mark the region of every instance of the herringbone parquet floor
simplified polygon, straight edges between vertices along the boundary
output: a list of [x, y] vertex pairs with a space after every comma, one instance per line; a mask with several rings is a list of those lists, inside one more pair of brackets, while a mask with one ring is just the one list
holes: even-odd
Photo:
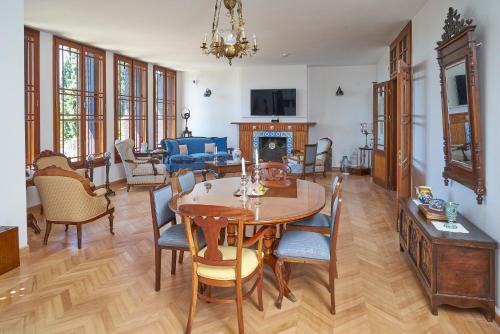
[[[83, 248], [79, 251], [76, 246], [76, 230], [64, 231], [64, 226], [54, 226], [47, 246], [42, 246], [42, 236], [29, 232], [31, 252], [23, 257], [21, 267], [0, 277], [0, 333], [182, 333], [185, 326], [190, 296], [190, 263], [188, 255], [175, 276], [169, 275], [170, 256], [163, 256], [162, 290], [154, 292], [154, 264], [151, 221], [148, 192], [142, 189], [133, 189], [128, 195], [121, 186], [113, 200], [116, 207], [115, 236], [110, 236], [106, 219], [83, 227]], [[333, 316], [328, 312], [329, 295], [326, 287], [327, 273], [320, 268], [302, 265], [292, 265], [291, 288], [299, 300], [295, 303], [284, 299], [282, 311], [273, 306], [277, 292], [271, 272], [266, 273], [264, 299], [265, 309], [262, 313], [257, 310], [255, 296], [244, 302], [244, 319], [247, 333], [469, 333], [500, 333], [496, 323], [488, 323], [478, 311], [441, 307], [437, 317], [431, 314], [424, 294], [399, 251], [397, 235], [394, 229], [394, 204], [391, 194], [373, 185], [368, 178], [350, 176], [344, 183], [344, 202], [340, 230], [338, 254], [339, 278], [336, 283], [337, 315]], [[237, 329], [235, 306], [231, 305], [216, 305], [199, 302], [193, 332], [198, 333], [235, 333]], [[332, 181], [330, 177], [317, 181], [327, 185]]]

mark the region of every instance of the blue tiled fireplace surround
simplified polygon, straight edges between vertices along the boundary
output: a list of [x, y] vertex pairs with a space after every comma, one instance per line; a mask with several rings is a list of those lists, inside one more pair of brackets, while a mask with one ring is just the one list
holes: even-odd
[[[259, 147], [259, 138], [286, 138], [286, 151], [287, 155], [291, 155], [292, 150], [293, 146], [293, 133], [291, 132], [268, 131], [254, 131], [253, 134], [253, 155], [255, 155], [255, 152]], [[255, 160], [255, 156], [253, 157]]]

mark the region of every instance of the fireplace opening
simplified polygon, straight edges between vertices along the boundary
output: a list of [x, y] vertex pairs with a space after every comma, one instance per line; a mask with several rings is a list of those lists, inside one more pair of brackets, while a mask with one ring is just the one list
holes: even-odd
[[287, 150], [287, 139], [283, 137], [259, 137], [259, 144], [258, 148], [259, 152], [259, 159], [265, 161], [282, 162], [282, 157], [286, 156]]

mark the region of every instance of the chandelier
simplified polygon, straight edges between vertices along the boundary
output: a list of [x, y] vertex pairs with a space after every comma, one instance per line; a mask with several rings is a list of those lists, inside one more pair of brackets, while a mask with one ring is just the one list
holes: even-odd
[[[224, 57], [228, 59], [230, 66], [234, 58], [239, 58], [256, 54], [258, 50], [256, 36], [253, 34], [253, 48], [245, 35], [244, 26], [245, 24], [242, 13], [242, 4], [241, 0], [216, 0], [215, 3], [215, 9], [212, 26], [211, 35], [211, 42], [207, 47], [207, 41], [208, 33], [205, 34], [201, 48], [204, 54], [208, 55], [212, 54], [219, 58]], [[230, 20], [231, 29], [225, 30], [219, 30], [219, 17], [223, 1], [225, 7], [228, 11], [227, 15]]]

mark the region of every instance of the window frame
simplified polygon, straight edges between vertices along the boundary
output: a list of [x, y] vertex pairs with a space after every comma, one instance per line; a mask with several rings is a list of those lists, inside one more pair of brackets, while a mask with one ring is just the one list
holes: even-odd
[[[33, 160], [40, 152], [40, 31], [28, 27], [24, 27], [24, 82], [25, 104], [24, 112], [25, 114], [25, 165], [26, 169], [34, 169]], [[28, 106], [28, 100], [27, 69], [26, 67], [28, 59], [26, 58], [27, 50], [26, 48], [28, 36], [32, 38], [33, 50], [33, 57], [32, 62], [27, 66], [31, 67], [31, 71], [33, 74], [32, 94], [33, 92], [33, 111], [29, 113], [27, 112]], [[28, 114], [33, 114], [33, 136], [28, 136], [28, 124], [29, 120]], [[28, 146], [32, 146], [32, 157], [28, 157]]]
[[[177, 72], [174, 70], [156, 65], [154, 65], [153, 68], [153, 143], [155, 148], [162, 148], [160, 143], [163, 138], [158, 138], [158, 112], [157, 81], [156, 76], [157, 72], [162, 72], [163, 76], [163, 123], [163, 133], [166, 138], [175, 138], [177, 133], [177, 96], [176, 98], [177, 90]], [[173, 103], [167, 99], [168, 81], [169, 76], [173, 77], [174, 82], [173, 93]], [[173, 124], [173, 137], [168, 137], [168, 123], [170, 120]], [[167, 112], [169, 104], [173, 106], [173, 111], [170, 113], [174, 116], [172, 120]]]
[[94, 158], [94, 167], [105, 165], [104, 154], [107, 150], [107, 124], [106, 120], [107, 116], [106, 107], [106, 51], [102, 49], [68, 39], [57, 36], [53, 36], [53, 42], [53, 118], [53, 146], [55, 152], [61, 153], [60, 136], [60, 102], [59, 71], [59, 46], [63, 45], [79, 50], [79, 64], [78, 75], [79, 87], [78, 91], [79, 117], [79, 128], [80, 132], [79, 137], [80, 152], [77, 161], [72, 161], [73, 167], [82, 167], [86, 165], [86, 159], [89, 153], [87, 151], [87, 121], [85, 105], [85, 99], [91, 94], [86, 90], [85, 72], [86, 54], [87, 52], [99, 55], [102, 59], [102, 79], [100, 92], [93, 91], [94, 95], [100, 94], [99, 100], [103, 102], [101, 103], [102, 111], [102, 138], [98, 138], [103, 149], [103, 152], [93, 154], [102, 154], [102, 156]]
[[[125, 95], [119, 95], [118, 79], [118, 63], [121, 61], [130, 64], [130, 79], [129, 88], [130, 94], [128, 97], [131, 104], [129, 118], [130, 122], [129, 129], [130, 138], [134, 140], [135, 146], [134, 151], [139, 152], [141, 143], [137, 142], [135, 127], [136, 115], [136, 109], [135, 107], [137, 103], [144, 103], [145, 108], [144, 113], [145, 117], [141, 118], [145, 123], [145, 132], [144, 136], [149, 144], [149, 123], [148, 106], [149, 102], [148, 89], [148, 82], [149, 68], [147, 63], [130, 57], [115, 53], [114, 56], [114, 124], [114, 139], [115, 141], [119, 139], [119, 124], [120, 120], [119, 115], [119, 106], [120, 98]], [[141, 102], [141, 97], [136, 96], [135, 91], [135, 78], [136, 74], [135, 71], [136, 67], [141, 67], [145, 69], [145, 80], [143, 81], [144, 85], [145, 98]], [[115, 163], [120, 163], [121, 159], [115, 148]]]

